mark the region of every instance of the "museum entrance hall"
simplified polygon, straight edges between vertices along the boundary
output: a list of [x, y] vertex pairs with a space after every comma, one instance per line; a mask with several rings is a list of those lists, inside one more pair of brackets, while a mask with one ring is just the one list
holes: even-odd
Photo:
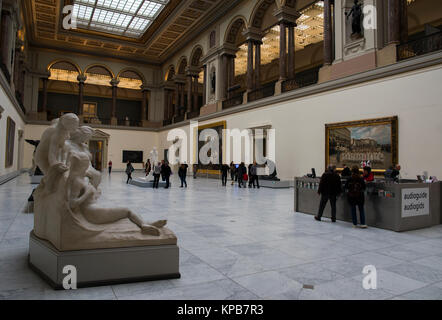
[[[442, 115], [440, 84], [442, 80], [442, 1], [425, 0], [165, 0], [0, 0], [0, 300], [335, 300], [442, 300]], [[162, 309], [168, 318], [182, 314], [171, 307]]]

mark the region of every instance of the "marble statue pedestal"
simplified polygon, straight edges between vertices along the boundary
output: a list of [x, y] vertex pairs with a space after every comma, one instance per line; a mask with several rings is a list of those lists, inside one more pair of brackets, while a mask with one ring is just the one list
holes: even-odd
[[32, 175], [31, 177], [30, 175], [31, 183], [32, 184], [40, 184], [41, 181], [44, 176], [42, 175]]
[[[153, 180], [142, 178], [134, 178], [128, 182], [130, 183], [128, 184], [134, 185], [139, 187], [148, 188], [153, 188]], [[160, 189], [161, 188], [166, 186], [166, 182], [161, 180], [161, 177], [158, 185]], [[172, 185], [171, 181], [169, 184], [169, 187], [173, 186]]]
[[272, 180], [266, 180], [260, 179], [259, 181], [260, 187], [271, 188], [277, 189], [286, 188], [290, 188], [291, 186], [291, 182], [287, 180], [276, 181]]
[[63, 279], [68, 275], [63, 273], [63, 268], [68, 265], [77, 267], [77, 288], [135, 282], [180, 278], [179, 267], [179, 249], [177, 245], [164, 245], [103, 249], [68, 251], [60, 252], [50, 243], [37, 237], [31, 231], [29, 247], [29, 266], [49, 283], [53, 288], [59, 290], [63, 289]]

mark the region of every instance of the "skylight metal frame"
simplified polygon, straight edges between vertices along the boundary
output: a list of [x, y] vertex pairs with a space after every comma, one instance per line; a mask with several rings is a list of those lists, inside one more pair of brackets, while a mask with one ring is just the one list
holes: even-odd
[[153, 22], [163, 10], [170, 0], [74, 0], [73, 4], [74, 8], [74, 17], [76, 18], [78, 26], [82, 29], [101, 32], [133, 38], [140, 38], [147, 30]]

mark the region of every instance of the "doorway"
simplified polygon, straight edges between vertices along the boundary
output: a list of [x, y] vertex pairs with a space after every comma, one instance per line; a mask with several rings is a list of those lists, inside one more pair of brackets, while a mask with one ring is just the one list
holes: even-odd
[[89, 142], [89, 149], [92, 156], [92, 157], [91, 161], [92, 165], [96, 170], [101, 171], [103, 170], [103, 156], [104, 152], [103, 147], [103, 141], [91, 140]]

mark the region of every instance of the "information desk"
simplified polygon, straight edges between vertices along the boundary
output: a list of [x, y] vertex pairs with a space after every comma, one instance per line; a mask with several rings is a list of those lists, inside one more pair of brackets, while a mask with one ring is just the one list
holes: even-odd
[[[431, 183], [421, 183], [411, 180], [402, 180], [398, 183], [388, 182], [384, 180], [376, 180], [375, 182], [367, 183], [367, 189], [365, 192], [365, 202], [366, 224], [369, 226], [396, 231], [403, 231], [419, 229], [441, 224], [441, 182]], [[309, 214], [316, 215], [318, 211], [321, 196], [317, 194], [320, 178], [295, 178], [294, 199], [294, 211]], [[346, 192], [337, 198], [337, 219], [351, 222], [351, 209], [347, 199]], [[330, 205], [328, 202], [323, 217], [331, 217], [331, 210]], [[359, 211], [357, 211], [358, 219], [359, 222]], [[343, 179], [343, 187], [345, 182]]]

